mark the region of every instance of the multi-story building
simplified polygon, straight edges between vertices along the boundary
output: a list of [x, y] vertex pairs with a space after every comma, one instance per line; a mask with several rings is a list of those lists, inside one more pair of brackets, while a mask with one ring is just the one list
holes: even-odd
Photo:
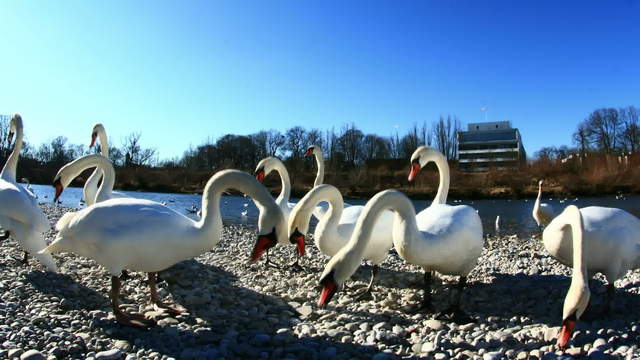
[[526, 154], [521, 140], [521, 136], [517, 128], [512, 128], [510, 121], [469, 123], [467, 131], [461, 131], [457, 132], [459, 169], [463, 171], [486, 171], [493, 167], [497, 169], [504, 169], [513, 168], [518, 166], [526, 161]]

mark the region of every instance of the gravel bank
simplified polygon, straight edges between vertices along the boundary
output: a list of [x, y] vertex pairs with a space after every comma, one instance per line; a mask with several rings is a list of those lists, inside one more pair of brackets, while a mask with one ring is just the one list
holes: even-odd
[[[37, 359], [169, 359], [227, 359], [240, 358], [263, 359], [370, 359], [421, 358], [448, 359], [607, 358], [640, 359], [640, 270], [633, 271], [619, 281], [612, 313], [579, 323], [569, 349], [562, 355], [555, 347], [555, 337], [559, 329], [563, 298], [568, 288], [571, 271], [558, 263], [547, 254], [538, 238], [519, 239], [514, 236], [489, 237], [478, 265], [469, 278], [469, 285], [463, 297], [463, 309], [478, 321], [470, 324], [459, 324], [432, 319], [433, 314], [414, 313], [410, 311], [421, 298], [422, 271], [405, 263], [394, 254], [389, 256], [380, 270], [372, 301], [356, 301], [350, 296], [355, 289], [344, 289], [336, 295], [327, 309], [317, 309], [315, 305], [319, 294], [318, 277], [327, 259], [311, 244], [302, 263], [305, 271], [280, 270], [246, 262], [255, 240], [255, 230], [226, 225], [223, 240], [211, 251], [192, 260], [185, 261], [161, 273], [160, 294], [185, 306], [189, 313], [173, 317], [147, 306], [146, 274], [135, 273], [123, 285], [123, 301], [134, 311], [143, 311], [159, 320], [157, 326], [148, 330], [122, 327], [113, 318], [108, 302], [109, 275], [91, 260], [68, 254], [54, 254], [62, 274], [45, 273], [42, 266], [33, 259], [28, 266], [19, 265], [21, 254], [13, 240], [0, 243], [0, 358]], [[435, 308], [442, 309], [447, 306], [457, 279], [441, 276], [433, 287]], [[603, 282], [592, 281], [591, 307], [597, 311], [605, 296]], [[279, 247], [270, 254], [277, 262], [292, 262], [293, 247]], [[365, 286], [369, 275], [369, 267], [363, 266], [348, 285], [354, 287]], [[42, 205], [53, 224], [68, 209]]]

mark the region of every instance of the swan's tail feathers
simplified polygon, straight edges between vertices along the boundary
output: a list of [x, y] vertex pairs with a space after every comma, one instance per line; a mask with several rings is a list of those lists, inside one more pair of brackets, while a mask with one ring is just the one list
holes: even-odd
[[34, 257], [50, 271], [54, 273], [58, 273], [58, 269], [55, 263], [51, 254], [47, 253], [41, 253], [42, 251], [41, 252], [34, 255]]
[[52, 243], [37, 253], [40, 254], [50, 254], [56, 252], [60, 252], [64, 251], [64, 249], [61, 243], [62, 243], [62, 238], [56, 238], [53, 243]]
[[57, 231], [61, 231], [66, 228], [74, 217], [76, 216], [77, 212], [66, 212], [58, 221], [55, 227]]

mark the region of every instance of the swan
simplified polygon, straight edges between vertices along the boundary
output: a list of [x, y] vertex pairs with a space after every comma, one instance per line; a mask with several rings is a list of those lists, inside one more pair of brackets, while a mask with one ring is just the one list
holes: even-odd
[[[584, 246], [584, 226], [581, 211], [574, 205], [568, 205], [563, 212], [554, 219], [547, 229], [552, 228], [554, 229], [549, 231], [561, 231], [569, 237], [568, 241], [572, 251], [573, 272], [570, 286], [564, 301], [562, 319], [562, 326], [558, 336], [557, 343], [560, 349], [564, 350], [567, 346], [577, 321], [578, 321], [586, 309], [589, 302], [590, 292], [588, 285], [587, 267], [589, 248]], [[571, 232], [568, 231], [567, 227], [571, 227]]]
[[437, 167], [439, 175], [439, 184], [437, 192], [432, 204], [446, 204], [446, 202], [450, 186], [450, 169], [446, 157], [438, 151], [428, 146], [419, 146], [414, 152], [411, 157], [411, 166], [410, 173], [407, 180], [412, 183], [420, 170], [430, 162], [434, 162]]
[[210, 177], [204, 190], [201, 207], [204, 215], [199, 221], [195, 221], [157, 202], [132, 198], [120, 198], [103, 201], [81, 210], [65, 214], [56, 225], [59, 234], [51, 245], [44, 249], [41, 253], [70, 252], [93, 259], [108, 270], [111, 276], [112, 286], [110, 295], [112, 307], [117, 320], [123, 324], [137, 326], [150, 326], [155, 323], [141, 315], [126, 313], [120, 309], [118, 297], [121, 281], [118, 275], [125, 269], [149, 273], [149, 282], [152, 302], [173, 312], [180, 311], [158, 300], [155, 285], [156, 273], [180, 261], [194, 257], [212, 248], [221, 240], [222, 222], [220, 211], [220, 198], [225, 190], [234, 189], [244, 192], [254, 199], [260, 212], [258, 223], [258, 243], [287, 242], [286, 227], [281, 211], [267, 190], [249, 174], [236, 170], [223, 170]]
[[[598, 272], [602, 273], [607, 281], [607, 299], [605, 307], [609, 306], [615, 293], [614, 281], [624, 276], [628, 270], [640, 268], [640, 219], [622, 209], [594, 206], [579, 209], [583, 224], [583, 237], [585, 262], [589, 277]], [[559, 219], [554, 218], [544, 230], [542, 238], [545, 248], [552, 256], [565, 265], [572, 266], [573, 256], [571, 235], [566, 228], [564, 218]]]
[[49, 221], [37, 203], [37, 199], [33, 193], [16, 182], [16, 169], [23, 142], [23, 128], [22, 117], [17, 113], [10, 119], [8, 141], [10, 144], [15, 132], [15, 145], [0, 174], [0, 225], [4, 232], [1, 241], [12, 235], [25, 252], [22, 264], [28, 264], [28, 254], [33, 254], [49, 271], [57, 272], [57, 268], [51, 255], [36, 253], [46, 247], [44, 233], [51, 229]]
[[538, 194], [536, 199], [532, 213], [534, 219], [539, 227], [547, 226], [557, 214], [551, 205], [547, 203], [541, 203], [543, 182], [541, 179], [538, 184]]
[[[122, 198], [127, 196], [114, 196], [112, 189], [115, 183], [115, 171], [111, 162], [107, 157], [99, 154], [91, 154], [79, 158], [65, 165], [59, 170], [54, 178], [53, 186], [56, 188], [54, 202], [57, 201], [64, 188], [68, 187], [72, 180], [78, 176], [87, 169], [95, 167], [93, 174], [99, 173], [99, 177], [103, 177], [102, 183], [93, 196], [93, 204], [108, 200], [115, 198]], [[88, 199], [85, 199], [85, 203], [90, 206]], [[87, 189], [86, 183], [85, 190]]]
[[328, 262], [321, 277], [320, 283], [323, 288], [318, 303], [321, 307], [325, 306], [337, 290], [356, 270], [359, 266], [381, 214], [387, 210], [393, 211], [395, 215], [392, 233], [393, 243], [400, 257], [408, 263], [422, 267], [425, 272], [425, 290], [421, 308], [431, 310], [431, 300], [430, 289], [431, 271], [437, 271], [442, 274], [460, 276], [457, 302], [444, 312], [452, 311], [455, 318], [468, 318], [459, 308], [462, 292], [467, 276], [475, 266], [483, 247], [482, 225], [479, 217], [472, 207], [465, 205], [453, 206], [442, 204], [432, 205], [423, 211], [424, 215], [418, 220], [413, 204], [407, 196], [396, 190], [385, 190], [375, 195], [366, 205], [357, 221], [349, 242]]
[[[337, 188], [328, 184], [323, 184], [314, 187], [298, 202], [291, 213], [289, 221], [290, 241], [304, 244], [305, 236], [308, 231], [311, 216], [320, 202], [329, 202], [329, 207], [325, 215], [321, 217], [315, 229], [314, 238], [316, 247], [325, 255], [332, 257], [347, 244], [353, 232], [358, 218], [365, 206], [356, 206], [344, 207], [342, 195]], [[379, 265], [383, 262], [393, 244], [391, 231], [393, 223], [393, 214], [386, 211], [376, 223], [373, 237], [367, 244], [362, 256], [373, 264], [369, 285], [361, 295], [370, 294]]]
[[[97, 167], [86, 181], [83, 190], [83, 197], [84, 197], [86, 206], [93, 205], [96, 201], [95, 199], [98, 191], [100, 180], [104, 173], [99, 169]], [[104, 126], [100, 123], [94, 125], [92, 132], [90, 147], [94, 146], [97, 138], [99, 139], [100, 145], [100, 154], [109, 159], [109, 151], [108, 138]], [[115, 191], [111, 191], [111, 198], [126, 197], [130, 197], [122, 193]]]

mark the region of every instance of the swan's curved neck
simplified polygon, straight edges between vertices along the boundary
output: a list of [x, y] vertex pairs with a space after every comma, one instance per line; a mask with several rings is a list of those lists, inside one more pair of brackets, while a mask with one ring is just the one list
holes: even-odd
[[316, 149], [314, 152], [315, 159], [317, 164], [317, 172], [316, 177], [314, 183], [314, 187], [323, 184], [324, 180], [324, 157], [322, 152], [320, 149]]
[[15, 131], [15, 145], [2, 170], [1, 177], [7, 181], [16, 182], [17, 165], [19, 157], [23, 144], [23, 127], [21, 123], [17, 123]]
[[281, 179], [281, 192], [277, 198], [276, 202], [280, 203], [283, 202], [287, 203], [290, 199], [291, 187], [290, 178], [288, 172], [286, 168], [282, 162], [279, 161], [274, 163], [273, 168], [274, 171], [278, 172]]
[[439, 204], [446, 204], [449, 189], [450, 185], [450, 171], [449, 166], [447, 160], [444, 156], [436, 156], [433, 161], [434, 161], [438, 169], [439, 175], [439, 185], [437, 193], [434, 199], [434, 203]]
[[[103, 182], [98, 189], [95, 198], [84, 198], [88, 205], [98, 202], [104, 201], [109, 199], [115, 183], [115, 172], [111, 163], [107, 158], [100, 155], [95, 154], [81, 157], [66, 165], [59, 171], [59, 175], [65, 179], [65, 188], [71, 181], [71, 180], [80, 175], [84, 170], [95, 167], [97, 172], [104, 174]], [[86, 191], [84, 196], [87, 196]]]
[[406, 196], [397, 190], [386, 190], [376, 195], [369, 201], [358, 219], [350, 240], [346, 247], [350, 248], [354, 255], [361, 260], [367, 244], [371, 237], [372, 232], [379, 217], [385, 210], [390, 210], [396, 213], [396, 215], [393, 226], [393, 239], [394, 245], [400, 254], [407, 247], [407, 243], [413, 240], [418, 230], [416, 220], [416, 214], [414, 206]]
[[301, 211], [303, 211], [304, 217], [301, 223], [308, 224], [310, 220], [312, 212], [318, 204], [325, 201], [329, 203], [329, 209], [325, 215], [320, 219], [316, 227], [316, 241], [318, 241], [324, 231], [337, 231], [338, 225], [343, 212], [344, 204], [342, 196], [338, 190], [334, 186], [321, 184], [319, 187], [314, 187], [297, 205], [301, 207]]
[[234, 170], [225, 170], [217, 173], [208, 181], [203, 192], [201, 207], [202, 211], [202, 216], [199, 225], [203, 230], [208, 231], [215, 227], [219, 228], [222, 224], [220, 209], [220, 200], [222, 193], [229, 189], [233, 189], [241, 192], [252, 198], [259, 210], [261, 215], [264, 213], [264, 209], [270, 206], [275, 206], [273, 199], [268, 190], [253, 177], [245, 172]]
[[107, 158], [109, 158], [109, 147], [108, 140], [105, 129], [101, 128], [98, 132], [98, 136], [100, 143], [100, 148], [101, 154]]
[[579, 209], [575, 206], [568, 206], [561, 216], [565, 216], [566, 224], [570, 226], [572, 231], [572, 254], [573, 270], [570, 287], [565, 299], [563, 307], [563, 320], [573, 313], [579, 318], [586, 307], [589, 299], [589, 293], [586, 258], [586, 249], [583, 245], [583, 229], [582, 218]]

